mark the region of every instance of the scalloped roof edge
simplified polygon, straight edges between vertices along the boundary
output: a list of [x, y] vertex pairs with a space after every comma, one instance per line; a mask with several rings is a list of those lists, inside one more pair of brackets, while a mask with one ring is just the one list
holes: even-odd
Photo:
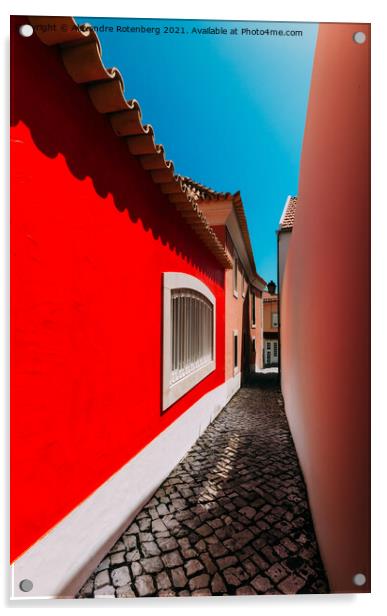
[[155, 142], [153, 126], [142, 123], [140, 105], [135, 99], [129, 100], [124, 99], [124, 82], [119, 70], [115, 68], [106, 68], [103, 63], [101, 45], [97, 34], [87, 24], [78, 25], [73, 17], [64, 17], [28, 16], [29, 20], [41, 42], [49, 46], [58, 46], [65, 69], [75, 83], [85, 86], [95, 109], [102, 114], [108, 114], [112, 129], [118, 138], [125, 139], [130, 154], [138, 158], [142, 167], [149, 172], [153, 181], [178, 211], [182, 217], [212, 253], [223, 267], [227, 269], [232, 268], [232, 263], [220, 241], [179, 175], [175, 174], [173, 162], [166, 160], [163, 146]]

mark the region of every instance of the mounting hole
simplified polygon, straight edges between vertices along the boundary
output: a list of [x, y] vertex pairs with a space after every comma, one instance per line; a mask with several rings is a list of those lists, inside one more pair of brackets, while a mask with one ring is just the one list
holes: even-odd
[[20, 35], [24, 37], [28, 37], [32, 36], [33, 32], [33, 29], [31, 25], [29, 24], [24, 24], [20, 26], [19, 31]]
[[32, 590], [33, 586], [33, 584], [31, 580], [27, 579], [24, 579], [20, 582], [19, 587], [23, 592], [28, 592]]
[[358, 573], [354, 575], [353, 580], [354, 585], [358, 586], [362, 586], [364, 585], [366, 581], [366, 577], [365, 575], [361, 573]]
[[353, 40], [358, 44], [362, 44], [365, 43], [366, 39], [366, 35], [364, 32], [358, 31], [359, 32], [355, 32], [353, 36]]

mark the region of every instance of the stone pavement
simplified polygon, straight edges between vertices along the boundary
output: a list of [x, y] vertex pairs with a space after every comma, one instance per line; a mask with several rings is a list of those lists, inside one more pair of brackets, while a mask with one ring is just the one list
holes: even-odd
[[79, 598], [104, 596], [123, 597], [283, 594], [305, 593], [328, 593], [329, 589], [319, 555], [308, 505], [305, 487], [283, 408], [282, 398], [273, 375], [265, 375], [260, 381], [240, 390], [172, 472], [106, 556], [78, 594]]

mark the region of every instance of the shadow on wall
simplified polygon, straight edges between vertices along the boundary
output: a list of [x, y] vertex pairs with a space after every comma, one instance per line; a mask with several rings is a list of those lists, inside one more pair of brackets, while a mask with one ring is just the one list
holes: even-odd
[[[251, 346], [250, 336], [249, 313], [249, 303], [251, 300], [250, 294], [247, 290], [245, 297], [243, 301], [242, 322], [242, 338], [241, 361], [241, 385], [244, 386], [249, 383], [250, 373], [250, 356], [252, 351]], [[254, 358], [254, 364], [255, 362], [255, 356]]]
[[[104, 198], [111, 194], [117, 209], [122, 213], [126, 210], [133, 224], [141, 221], [145, 231], [152, 231], [154, 239], [169, 247], [212, 279], [211, 268], [206, 267], [206, 262], [213, 263], [215, 258], [204, 244], [198, 249], [199, 239], [153, 182], [148, 174], [130, 153], [124, 139], [119, 139], [114, 133], [108, 118], [95, 110], [84, 87], [74, 83], [66, 71], [61, 59], [59, 49], [45, 46], [35, 37], [25, 38], [14, 33], [13, 48], [11, 123], [14, 127], [21, 121], [28, 127], [35, 145], [47, 157], [54, 158], [62, 154], [72, 175], [80, 181], [89, 177], [98, 196]], [[51, 191], [53, 195], [58, 194], [58, 186], [51, 186], [48, 176], [42, 190]], [[25, 21], [21, 18], [12, 23], [16, 30]], [[195, 242], [187, 251], [187, 244], [193, 237]], [[52, 206], [59, 207], [54, 198]]]

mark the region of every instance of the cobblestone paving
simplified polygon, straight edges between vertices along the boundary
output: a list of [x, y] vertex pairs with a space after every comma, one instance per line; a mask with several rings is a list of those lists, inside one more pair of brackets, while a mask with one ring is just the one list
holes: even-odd
[[104, 596], [121, 597], [283, 594], [329, 592], [317, 547], [303, 480], [283, 409], [283, 402], [277, 386], [272, 384], [272, 377], [240, 390], [172, 472], [97, 568], [78, 594], [79, 598]]

